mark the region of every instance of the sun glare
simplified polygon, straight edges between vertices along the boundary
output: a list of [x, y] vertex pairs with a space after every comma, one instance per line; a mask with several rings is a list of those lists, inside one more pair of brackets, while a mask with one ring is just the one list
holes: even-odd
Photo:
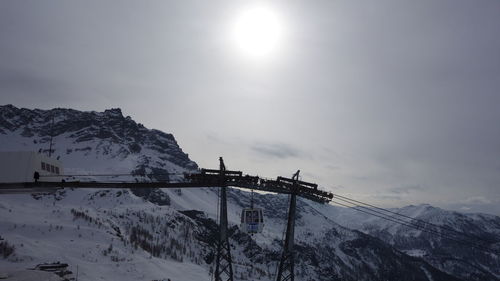
[[272, 54], [278, 48], [283, 36], [283, 27], [280, 19], [270, 7], [262, 6], [258, 6], [249, 8], [240, 13], [235, 20], [232, 31], [232, 38], [236, 46], [246, 55], [257, 58], [266, 57]]

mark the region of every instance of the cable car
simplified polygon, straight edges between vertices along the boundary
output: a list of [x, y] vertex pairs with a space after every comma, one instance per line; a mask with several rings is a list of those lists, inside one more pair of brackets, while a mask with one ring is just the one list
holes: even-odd
[[263, 218], [263, 214], [262, 209], [256, 208], [245, 208], [242, 210], [241, 219], [241, 229], [245, 232], [251, 234], [259, 233], [262, 232], [264, 224]]
[[252, 191], [251, 203], [250, 208], [243, 208], [241, 215], [241, 227], [242, 231], [247, 232], [245, 233], [253, 234], [262, 232], [264, 224], [263, 213], [262, 209], [258, 208], [254, 208], [253, 203], [253, 189]]

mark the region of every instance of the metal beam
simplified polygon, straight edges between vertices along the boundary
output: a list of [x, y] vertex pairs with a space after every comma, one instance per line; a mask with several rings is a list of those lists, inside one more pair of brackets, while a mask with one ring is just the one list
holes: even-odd
[[216, 187], [220, 185], [213, 183], [207, 183], [202, 186], [198, 183], [186, 182], [176, 182], [172, 183], [168, 182], [77, 182], [42, 182], [38, 182], [10, 183], [0, 183], [0, 190], [5, 189], [25, 189], [48, 188], [121, 188], [188, 188], [211, 187]]
[[134, 182], [126, 181], [122, 182], [80, 181], [54, 182], [47, 182], [41, 181], [37, 182], [13, 183], [0, 183], [0, 193], [6, 193], [8, 189], [10, 194], [14, 190], [20, 193], [24, 192], [28, 193], [35, 189], [46, 188], [44, 189], [73, 188], [192, 188], [215, 187], [220, 187], [220, 178], [221, 172], [224, 177], [224, 186], [231, 186], [248, 189], [285, 194], [290, 194], [294, 193], [299, 196], [321, 203], [329, 202], [333, 198], [333, 194], [325, 191], [319, 190], [316, 184], [280, 177], [275, 180], [264, 179], [254, 176], [245, 175], [240, 171], [224, 171], [209, 169], [202, 169], [201, 172], [186, 174], [183, 180], [176, 182]]

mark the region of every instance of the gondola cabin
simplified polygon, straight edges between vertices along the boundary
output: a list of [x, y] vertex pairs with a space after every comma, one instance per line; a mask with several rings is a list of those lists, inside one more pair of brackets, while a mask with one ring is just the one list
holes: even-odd
[[40, 176], [40, 181], [60, 181], [63, 173], [63, 167], [61, 162], [55, 158], [46, 156], [47, 155], [32, 151], [5, 151], [0, 153], [0, 182], [9, 183], [30, 182], [34, 182], [34, 173], [38, 172]]
[[253, 234], [262, 232], [264, 224], [263, 215], [262, 209], [256, 208], [245, 208], [242, 210], [241, 217], [241, 227], [242, 231], [247, 232], [245, 233]]

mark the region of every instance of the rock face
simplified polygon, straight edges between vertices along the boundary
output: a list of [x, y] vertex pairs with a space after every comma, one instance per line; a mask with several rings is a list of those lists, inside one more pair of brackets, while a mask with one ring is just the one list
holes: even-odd
[[52, 154], [61, 158], [66, 167], [66, 171], [78, 172], [83, 169], [89, 171], [134, 173], [138, 175], [150, 174], [156, 180], [169, 180], [167, 172], [172, 173], [198, 169], [196, 164], [182, 150], [177, 143], [173, 135], [156, 130], [147, 128], [128, 117], [124, 117], [120, 109], [110, 109], [103, 112], [86, 112], [60, 108], [48, 110], [17, 108], [11, 105], [0, 106], [0, 134], [3, 140], [2, 150], [33, 150], [48, 153], [52, 138]]
[[[217, 188], [170, 190], [169, 189], [139, 190], [111, 190], [85, 189], [65, 190], [52, 195], [14, 195], [0, 198], [0, 232], [5, 241], [16, 250], [5, 259], [0, 258], [0, 267], [28, 268], [37, 263], [52, 262], [63, 256], [73, 272], [78, 264], [81, 271], [80, 280], [114, 279], [127, 280], [158, 280], [170, 278], [176, 281], [206, 280], [213, 269], [217, 232]], [[295, 280], [346, 280], [350, 281], [403, 280], [498, 280], [493, 256], [488, 263], [480, 262], [471, 253], [461, 257], [470, 267], [450, 262], [462, 251], [468, 251], [458, 245], [447, 245], [436, 237], [406, 236], [407, 229], [395, 230], [385, 222], [373, 222], [331, 206], [300, 199], [297, 203]], [[7, 105], [0, 107], [0, 142], [5, 150], [34, 150], [47, 153], [51, 136], [55, 156], [60, 156], [66, 170], [76, 174], [133, 173], [132, 179], [139, 181], [157, 180], [166, 181], [179, 177], [182, 172], [197, 170], [197, 165], [183, 152], [171, 134], [145, 128], [128, 117], [124, 117], [118, 108], [100, 112], [83, 112], [70, 109], [37, 110], [21, 109]], [[234, 189], [228, 189], [228, 210], [235, 280], [274, 280], [276, 267], [280, 257], [288, 204], [286, 195], [254, 194], [254, 206], [264, 209], [265, 223], [264, 232], [251, 236], [239, 230], [239, 215], [242, 209], [250, 205], [251, 193]], [[474, 234], [495, 237], [500, 231], [499, 224], [480, 225], [481, 220], [467, 221], [460, 229], [482, 229]], [[360, 222], [353, 230], [342, 224], [336, 213], [344, 213], [344, 219]], [[427, 250], [428, 256], [417, 256], [411, 250]], [[444, 249], [448, 261], [435, 261], [443, 257], [438, 249]], [[485, 271], [473, 271], [477, 266], [491, 266]], [[90, 176], [84, 180], [101, 180]], [[498, 217], [492, 216], [492, 220], [498, 224]], [[435, 214], [422, 219], [434, 219]], [[474, 274], [466, 275], [467, 270]]]

